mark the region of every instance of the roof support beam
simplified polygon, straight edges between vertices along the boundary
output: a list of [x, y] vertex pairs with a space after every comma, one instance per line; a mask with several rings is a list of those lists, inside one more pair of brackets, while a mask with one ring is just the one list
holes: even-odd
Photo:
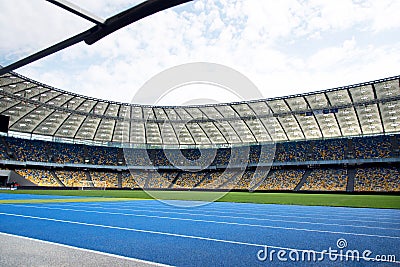
[[348, 94], [348, 95], [350, 98], [352, 104], [351, 104], [357, 119], [358, 124], [360, 131], [361, 135], [363, 135], [363, 130], [361, 122], [359, 116], [358, 112], [356, 107], [358, 107], [354, 104], [354, 100], [352, 95], [349, 89], [347, 88], [346, 90]]
[[[32, 129], [31, 134], [33, 134], [39, 126], [41, 124], [46, 121], [46, 120], [49, 116], [55, 112], [55, 110], [50, 109], [48, 110], [52, 110], [50, 113], [40, 120], [36, 126]], [[18, 123], [22, 119], [25, 117], [26, 117], [33, 113], [34, 111], [40, 109], [38, 108], [42, 108], [42, 106], [37, 106], [37, 107], [30, 111], [25, 114], [24, 116], [14, 123], [14, 125]], [[60, 95], [55, 95], [55, 96], [51, 98], [47, 101], [45, 102], [49, 102], [53, 100], [59, 96]], [[31, 97], [31, 98], [36, 97], [42, 94], [43, 92], [41, 94], [39, 91], [39, 94], [37, 94]], [[44, 93], [51, 92], [51, 91], [49, 88], [48, 90], [44, 92]], [[40, 102], [40, 98], [39, 96], [39, 100]], [[46, 107], [43, 108], [46, 109]]]
[[[160, 120], [163, 122], [157, 122], [156, 125], [157, 123], [157, 127], [160, 137], [161, 143], [162, 144], [160, 145], [165, 144], [163, 136], [162, 128], [161, 130], [160, 124], [164, 125], [165, 122], [166, 124], [165, 120]], [[156, 117], [155, 112], [153, 108], [150, 109], [155, 119], [156, 118], [157, 120], [157, 115]], [[145, 122], [145, 128], [147, 124]], [[178, 142], [179, 145], [179, 140], [177, 140]]]
[[45, 0], [57, 6], [61, 7], [61, 8], [70, 12], [76, 15], [98, 25], [103, 24], [107, 21], [91, 13], [72, 3], [66, 0]]
[[[91, 45], [110, 34], [120, 29], [146, 17], [166, 9], [188, 2], [193, 0], [148, 0], [144, 2], [120, 13], [107, 19], [103, 24], [99, 24], [70, 38], [56, 44], [11, 64], [0, 69], [0, 76], [45, 57], [83, 41], [87, 44]], [[60, 3], [60, 0], [55, 2]]]
[[[270, 138], [270, 140], [273, 140], [273, 138], [269, 131], [267, 127], [261, 119], [261, 118], [257, 116], [257, 114], [253, 108], [252, 109], [251, 105], [248, 105], [248, 106], [252, 112], [256, 115], [256, 119], [260, 121], [261, 125], [263, 126], [267, 133]], [[271, 116], [272, 118], [272, 114], [271, 112]], [[270, 111], [272, 112], [271, 108]]]
[[53, 137], [64, 137], [65, 139], [65, 136], [61, 135], [57, 135], [57, 134], [66, 121], [70, 118], [72, 114], [70, 113], [68, 114], [69, 113], [64, 113], [67, 114], [63, 120], [62, 118], [61, 121], [61, 122], [58, 126], [54, 132]]
[[[383, 117], [381, 111], [381, 107], [379, 103], [377, 103], [377, 107], [379, 116], [382, 129], [383, 134], [384, 133], [386, 132], [385, 129], [384, 123], [383, 121]], [[376, 91], [375, 84], [372, 84], [372, 88], [374, 96], [374, 99], [378, 99]]]
[[188, 127], [186, 123], [184, 123], [184, 126], [188, 132], [192, 139], [194, 144], [198, 144], [196, 141], [196, 140], [191, 132]]
[[[119, 121], [115, 121], [113, 128], [113, 130], [111, 136], [111, 141], [113, 141], [114, 140], [115, 132], [117, 126], [117, 122]], [[122, 105], [119, 105], [118, 108], [117, 115], [119, 118], [121, 114], [119, 113], [121, 113]]]
[[[226, 136], [225, 135], [218, 126], [215, 122], [219, 122], [216, 120], [211, 119], [212, 122], [214, 126], [215, 126], [222, 136], [227, 144], [230, 144], [229, 139], [230, 135]], [[236, 131], [230, 122], [228, 122], [229, 127], [231, 127], [231, 128], [236, 135], [240, 140], [242, 142], [243, 142], [241, 138]], [[220, 112], [220, 110], [216, 108], [213, 109], [215, 109], [217, 113], [219, 113], [222, 117], [223, 119], [224, 115]], [[228, 132], [225, 128], [226, 132]], [[204, 114], [203, 111], [202, 113]], [[211, 142], [211, 139], [210, 140]]]
[[282, 122], [279, 120], [279, 117], [275, 117], [275, 118], [283, 132], [286, 138], [285, 142], [286, 141], [292, 141], [291, 138], [290, 140], [285, 129], [283, 126]]
[[[95, 140], [95, 138], [99, 129], [99, 128], [103, 121], [103, 119], [100, 119], [93, 134], [93, 140]], [[93, 105], [93, 106], [89, 112], [90, 113], [96, 114], [95, 113], [95, 108], [98, 103], [97, 101], [97, 103]], [[110, 104], [107, 104], [107, 107], [106, 107], [101, 115], [104, 115]]]
[[[324, 134], [323, 133], [319, 122], [315, 114], [314, 110], [312, 110], [312, 115], [320, 132], [321, 136], [321, 138], [324, 138]], [[305, 96], [304, 99], [307, 105], [311, 108], [311, 106], [309, 102]], [[305, 138], [307, 138], [306, 135]], [[303, 133], [304, 135], [304, 130]]]
[[[340, 135], [343, 136], [343, 133], [337, 117], [337, 114], [335, 113], [333, 113], [339, 130], [340, 131]], [[330, 100], [327, 94], [325, 93], [324, 92], [325, 97], [327, 100], [329, 107], [332, 108], [332, 105]]]
[[[294, 118], [302, 134], [304, 139], [306, 139], [306, 137], [303, 129], [296, 116], [297, 115], [293, 115]], [[291, 113], [292, 112], [293, 112], [292, 108], [291, 107], [287, 101], [288, 100], [284, 99], [283, 100], [289, 109]], [[306, 99], [305, 101], [307, 101]]]

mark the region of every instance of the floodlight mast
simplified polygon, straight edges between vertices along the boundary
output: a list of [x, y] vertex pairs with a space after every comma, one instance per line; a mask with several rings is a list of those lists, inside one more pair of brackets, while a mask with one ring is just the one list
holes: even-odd
[[91, 21], [97, 24], [93, 27], [72, 37], [18, 61], [0, 69], [0, 75], [2, 75], [57, 52], [85, 40], [86, 44], [91, 45], [112, 33], [141, 19], [161, 11], [194, 0], [149, 0], [142, 3], [109, 18], [103, 23], [86, 11], [64, 0], [46, 0], [61, 7], [66, 10]]

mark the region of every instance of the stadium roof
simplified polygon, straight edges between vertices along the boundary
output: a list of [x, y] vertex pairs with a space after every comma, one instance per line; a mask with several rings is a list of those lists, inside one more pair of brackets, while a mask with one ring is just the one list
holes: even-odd
[[97, 16], [66, 0], [48, 0], [46, 1], [60, 7], [64, 10], [70, 12], [95, 24], [94, 26], [65, 40], [58, 43], [54, 44], [49, 47], [17, 61], [7, 66], [0, 68], [0, 75], [2, 75], [45, 57], [76, 44], [84, 41], [86, 44], [91, 45], [102, 39], [112, 33], [144, 18], [166, 9], [188, 2], [193, 0], [170, 0], [166, 1], [160, 0], [148, 0], [125, 10], [105, 20]]
[[233, 103], [191, 106], [147, 106], [113, 102], [70, 93], [41, 83], [12, 72], [0, 77], [0, 114], [10, 117], [9, 131], [64, 138], [105, 142], [128, 143], [142, 145], [186, 145], [190, 146], [244, 144], [258, 143], [272, 141], [290, 141], [376, 134], [396, 133], [400, 131], [400, 76], [299, 95]]

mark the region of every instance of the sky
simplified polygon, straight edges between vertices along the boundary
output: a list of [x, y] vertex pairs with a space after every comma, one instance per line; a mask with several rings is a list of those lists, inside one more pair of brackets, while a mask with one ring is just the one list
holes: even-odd
[[[231, 0], [196, 0], [180, 6], [155, 14], [114, 33], [91, 46], [81, 43], [17, 70], [16, 72], [43, 83], [65, 90], [96, 98], [129, 103], [138, 89], [147, 81], [164, 70], [182, 64], [194, 62], [211, 62], [225, 65], [238, 71], [250, 79], [258, 88], [264, 98], [276, 97], [327, 89], [399, 75], [400, 65], [400, 1], [396, 0]], [[7, 65], [17, 60], [90, 28], [93, 24], [43, 0], [0, 0], [0, 65]], [[68, 0], [102, 18], [106, 18], [142, 2], [137, 0]], [[205, 91], [203, 96], [195, 96], [207, 102], [212, 102], [210, 95], [213, 90], [203, 90], [195, 87], [181, 93], [179, 97], [169, 97], [162, 105], [178, 105], [190, 98], [193, 92]], [[223, 93], [217, 99], [222, 102], [236, 101], [228, 96], [224, 98]]]

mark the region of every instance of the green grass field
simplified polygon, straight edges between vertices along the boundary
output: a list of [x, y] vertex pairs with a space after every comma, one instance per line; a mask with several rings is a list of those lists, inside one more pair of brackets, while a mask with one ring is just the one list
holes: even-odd
[[[329, 206], [352, 207], [387, 208], [400, 209], [400, 195], [369, 195], [333, 194], [280, 193], [271, 193], [229, 192], [216, 201], [235, 202], [273, 204], [296, 205], [310, 205]], [[17, 190], [13, 191], [5, 190], [0, 193], [22, 194], [54, 195], [56, 202], [65, 202], [65, 199], [57, 199], [57, 196], [69, 196], [96, 197], [97, 200], [93, 199], [86, 201], [98, 201], [148, 199], [153, 199], [153, 197], [143, 191], [123, 190], [119, 191], [115, 190], [31, 190]], [[167, 200], [207, 200], [215, 198], [221, 195], [221, 193], [192, 191], [157, 191], [157, 198]], [[31, 203], [33, 200], [26, 200]], [[46, 202], [51, 202], [51, 200], [47, 200]], [[37, 200], [37, 202], [45, 202]]]

